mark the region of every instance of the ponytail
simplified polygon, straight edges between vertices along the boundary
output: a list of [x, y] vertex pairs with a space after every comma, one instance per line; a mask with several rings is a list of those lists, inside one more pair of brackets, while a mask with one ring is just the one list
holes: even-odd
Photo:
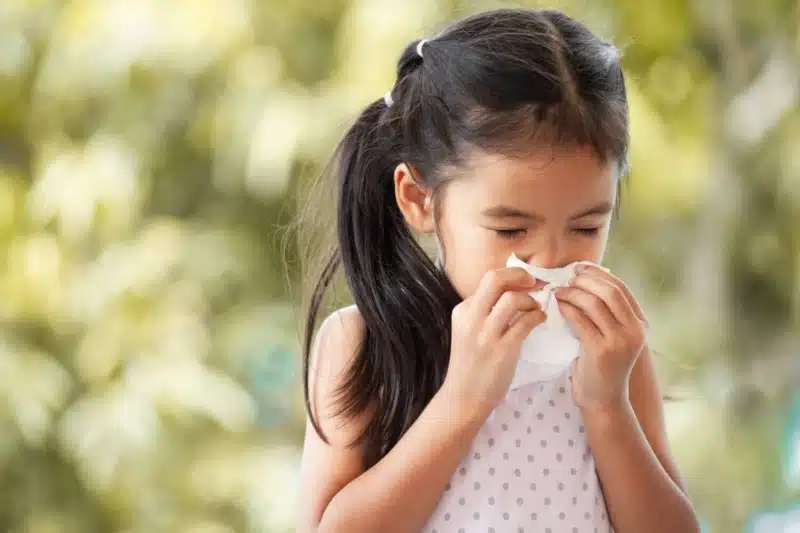
[[382, 98], [366, 108], [337, 146], [333, 159], [338, 186], [336, 231], [338, 244], [330, 254], [314, 289], [304, 333], [304, 392], [306, 407], [316, 431], [326, 440], [309, 407], [308, 370], [313, 335], [324, 296], [341, 264], [351, 294], [365, 324], [364, 337], [360, 350], [338, 391], [337, 414], [350, 418], [364, 411], [372, 404], [376, 404], [375, 415], [355, 442], [364, 442], [364, 468], [369, 468], [392, 448], [417, 418], [443, 381], [449, 358], [451, 311], [460, 299], [447, 277], [433, 262], [415, 239], [396, 203], [393, 180], [394, 169], [401, 161], [394, 155], [392, 127], [384, 117], [389, 113]]

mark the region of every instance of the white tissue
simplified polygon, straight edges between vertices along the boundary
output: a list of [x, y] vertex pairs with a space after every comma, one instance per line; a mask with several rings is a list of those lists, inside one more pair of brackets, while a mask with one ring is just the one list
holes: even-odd
[[546, 286], [529, 294], [537, 300], [547, 315], [546, 321], [535, 328], [523, 342], [518, 365], [510, 386], [510, 390], [531, 382], [550, 380], [562, 374], [580, 354], [580, 340], [560, 311], [557, 300], [553, 293], [556, 288], [566, 286], [575, 274], [575, 268], [581, 264], [594, 264], [587, 261], [574, 262], [564, 267], [552, 269], [545, 269], [529, 265], [512, 254], [508, 260], [506, 266], [523, 268], [535, 278], [547, 282]]

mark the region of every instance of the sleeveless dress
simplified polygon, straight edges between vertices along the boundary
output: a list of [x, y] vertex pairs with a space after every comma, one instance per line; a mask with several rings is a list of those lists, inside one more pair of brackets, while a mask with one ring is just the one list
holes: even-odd
[[613, 533], [580, 411], [571, 399], [571, 368], [553, 380], [529, 383], [510, 390], [502, 403], [493, 411], [479, 431], [439, 500], [434, 512], [423, 528], [423, 533]]

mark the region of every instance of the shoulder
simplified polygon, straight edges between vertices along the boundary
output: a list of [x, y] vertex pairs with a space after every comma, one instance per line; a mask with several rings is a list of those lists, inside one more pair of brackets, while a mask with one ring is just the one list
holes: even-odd
[[[342, 434], [342, 427], [333, 422], [338, 418], [335, 413], [337, 405], [338, 391], [345, 381], [348, 372], [359, 353], [364, 338], [365, 324], [359, 311], [355, 305], [336, 310], [324, 319], [316, 335], [310, 358], [308, 377], [309, 398], [312, 410], [317, 415], [322, 429], [328, 435]], [[356, 425], [361, 426], [367, 420], [358, 418]], [[352, 437], [352, 431], [347, 431], [347, 436]], [[350, 428], [355, 431], [361, 428]], [[338, 431], [333, 430], [335, 426]]]
[[353, 305], [338, 310], [325, 317], [315, 337], [314, 345], [311, 352], [311, 369], [335, 368], [339, 370], [343, 370], [348, 367], [356, 356], [363, 342], [365, 328], [364, 321], [357, 307]]
[[319, 341], [324, 338], [353, 346], [359, 345], [363, 339], [364, 321], [359, 310], [355, 305], [345, 307], [341, 308], [328, 315], [323, 321], [317, 336]]
[[336, 311], [325, 318], [319, 328], [310, 354], [308, 399], [316, 420], [325, 437], [324, 442], [307, 415], [300, 476], [300, 494], [306, 495], [297, 511], [298, 517], [298, 532], [316, 531], [326, 508], [334, 497], [342, 488], [363, 473], [363, 445], [354, 445], [361, 433], [371, 420], [372, 409], [347, 417], [338, 413], [340, 399], [339, 390], [353, 361], [358, 356], [363, 338], [364, 322], [357, 309], [353, 306]]

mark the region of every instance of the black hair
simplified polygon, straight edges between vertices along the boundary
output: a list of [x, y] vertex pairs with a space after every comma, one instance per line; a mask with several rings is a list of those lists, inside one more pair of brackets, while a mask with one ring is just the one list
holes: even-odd
[[479, 13], [454, 22], [422, 46], [422, 57], [417, 52], [418, 40], [409, 44], [398, 59], [396, 83], [391, 91], [392, 106], [381, 97], [366, 107], [337, 145], [328, 167], [336, 181], [336, 241], [321, 262], [321, 273], [313, 287], [303, 335], [304, 404], [317, 433], [328, 443], [311, 411], [308, 376], [314, 336], [323, 301], [340, 267], [365, 326], [362, 344], [337, 393], [337, 414], [352, 417], [375, 405], [374, 414], [354, 444], [363, 443], [365, 470], [390, 451], [419, 415], [444, 380], [449, 359], [451, 311], [461, 300], [448, 278], [424, 250], [405, 221], [395, 199], [393, 173], [398, 163], [407, 162], [421, 185], [435, 191], [454, 176], [472, 149], [508, 156], [530, 154], [538, 145], [591, 147], [600, 159], [617, 163], [621, 174], [626, 173], [629, 137], [627, 98], [618, 50], [609, 42], [596, 37], [585, 25], [556, 10], [506, 8]]

